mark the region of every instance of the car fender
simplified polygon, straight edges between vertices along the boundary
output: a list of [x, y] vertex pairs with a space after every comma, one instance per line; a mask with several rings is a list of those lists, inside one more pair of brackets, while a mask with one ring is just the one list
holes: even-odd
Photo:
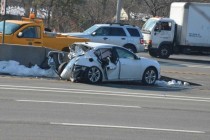
[[142, 65], [141, 64], [142, 68], [142, 77], [144, 72], [147, 68], [151, 67], [155, 67], [158, 73], [158, 78], [160, 78], [160, 65], [156, 60], [150, 59], [143, 57], [141, 57]]

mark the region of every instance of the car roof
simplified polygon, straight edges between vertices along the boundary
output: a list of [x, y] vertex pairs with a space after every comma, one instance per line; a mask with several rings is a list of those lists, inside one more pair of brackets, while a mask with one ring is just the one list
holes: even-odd
[[107, 48], [118, 47], [123, 48], [123, 47], [111, 44], [102, 43], [92, 42], [77, 42], [73, 44], [77, 44], [80, 45], [80, 44], [94, 49], [101, 48]]
[[104, 24], [95, 24], [95, 26], [102, 26], [115, 27], [120, 27], [118, 26], [123, 27], [136, 28], [140, 28], [138, 26], [126, 24], [116, 23], [106, 23]]

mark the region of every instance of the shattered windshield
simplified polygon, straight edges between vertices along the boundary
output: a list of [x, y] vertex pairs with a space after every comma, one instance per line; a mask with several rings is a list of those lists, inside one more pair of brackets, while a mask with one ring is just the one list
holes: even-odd
[[155, 25], [156, 25], [157, 21], [156, 19], [150, 19], [143, 25], [142, 30], [143, 31], [150, 31], [150, 33]]
[[73, 44], [70, 49], [69, 58], [71, 59], [77, 56], [79, 56], [84, 55], [87, 51], [91, 50], [91, 48], [87, 46], [85, 46], [81, 44]]
[[[5, 33], [6, 35], [13, 34], [18, 28], [19, 30], [20, 25], [18, 24], [7, 22], [5, 22]], [[3, 33], [3, 21], [1, 21], [0, 24], [0, 33]]]
[[83, 32], [86, 34], [90, 34], [94, 32], [98, 27], [97, 25], [94, 25], [92, 26]]

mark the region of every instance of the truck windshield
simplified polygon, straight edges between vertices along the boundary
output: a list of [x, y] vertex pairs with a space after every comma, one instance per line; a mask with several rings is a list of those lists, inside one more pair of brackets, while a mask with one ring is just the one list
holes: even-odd
[[150, 19], [148, 20], [147, 21], [144, 25], [143, 24], [142, 31], [147, 31], [151, 32], [154, 26], [156, 25], [157, 21], [156, 19]]
[[[13, 34], [20, 26], [21, 25], [13, 23], [7, 22], [5, 22], [5, 33], [6, 35]], [[0, 24], [0, 33], [3, 33], [3, 21], [1, 21]]]
[[90, 34], [94, 32], [98, 27], [97, 25], [94, 25], [92, 26], [83, 32], [86, 34]]

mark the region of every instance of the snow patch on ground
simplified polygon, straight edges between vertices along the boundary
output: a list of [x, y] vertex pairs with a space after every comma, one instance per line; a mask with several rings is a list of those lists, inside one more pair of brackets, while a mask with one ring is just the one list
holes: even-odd
[[30, 68], [26, 67], [22, 65], [19, 64], [21, 63], [11, 60], [9, 61], [0, 61], [0, 73], [4, 73], [12, 75], [21, 76], [25, 76], [42, 77], [58, 77], [56, 73], [55, 73], [53, 69], [50, 69], [46, 70], [42, 69], [36, 65]]
[[161, 80], [162, 81], [158, 80], [157, 80], [155, 84], [156, 85], [164, 87], [187, 87], [191, 85], [187, 82], [178, 81], [174, 80], [168, 81], [169, 82], [165, 81]]

